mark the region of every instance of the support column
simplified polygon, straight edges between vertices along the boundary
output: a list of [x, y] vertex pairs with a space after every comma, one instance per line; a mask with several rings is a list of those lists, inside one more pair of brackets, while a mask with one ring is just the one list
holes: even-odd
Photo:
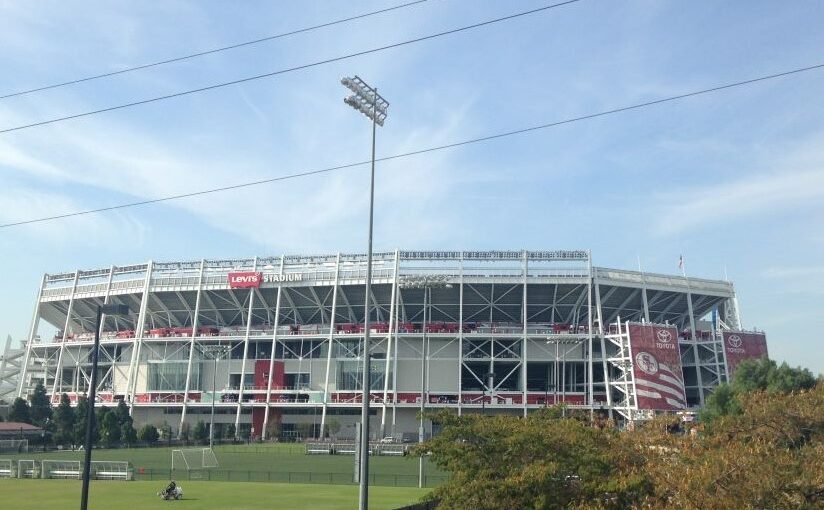
[[328, 340], [327, 356], [326, 365], [323, 403], [320, 430], [320, 435], [323, 439], [326, 425], [326, 418], [328, 410], [329, 394], [329, 380], [331, 365], [332, 355], [334, 348], [337, 297], [339, 285], [340, 269], [340, 253], [337, 253], [333, 294], [332, 311], [330, 323], [330, 330]]
[[[235, 423], [235, 437], [238, 438], [240, 437], [239, 425], [244, 394], [245, 378], [245, 372], [248, 354], [249, 339], [251, 324], [253, 316], [254, 295], [254, 289], [252, 288], [249, 293], [249, 299], [247, 320], [244, 341], [244, 348], [241, 368], [237, 407]], [[253, 264], [253, 271], [257, 271], [257, 257], [255, 257]]]
[[528, 330], [527, 323], [528, 315], [527, 311], [528, 305], [527, 289], [528, 271], [528, 253], [525, 249], [522, 256], [523, 258], [523, 291], [522, 314], [523, 329], [522, 348], [521, 360], [522, 364], [522, 405], [524, 418], [527, 416], [527, 388], [527, 367], [528, 355], [527, 351], [528, 345]]
[[20, 378], [17, 396], [19, 398], [24, 398], [24, 392], [26, 379], [28, 375], [28, 371], [32, 348], [37, 334], [40, 316], [41, 301], [47, 277], [45, 273], [41, 281], [41, 285], [38, 291], [36, 304], [31, 325], [23, 362], [20, 372]]
[[[395, 306], [396, 295], [398, 288], [398, 280], [397, 276], [398, 270], [398, 259], [399, 253], [397, 249], [395, 252], [395, 267], [394, 265], [392, 288], [390, 302], [390, 313], [387, 334], [387, 343], [385, 359], [384, 382], [384, 386], [382, 412], [380, 430], [380, 438], [385, 437], [387, 407], [386, 402], [388, 394], [389, 380], [389, 373], [392, 349], [392, 334], [396, 320], [395, 315], [396, 304]], [[393, 387], [393, 406], [396, 397], [396, 393]]]
[[601, 347], [602, 369], [603, 367], [606, 396], [609, 418], [613, 420], [613, 405], [608, 365], [605, 335], [608, 330], [603, 323], [603, 316], [600, 291], [600, 287], [597, 276], [597, 270], [592, 267], [590, 262], [590, 285], [594, 286], [596, 309], [599, 327], [599, 334]]
[[137, 380], [137, 375], [139, 368], [145, 325], [145, 320], [147, 313], [147, 309], [153, 269], [153, 263], [151, 260], [147, 263], [145, 280], [141, 302], [135, 333], [135, 340], [132, 346], [132, 353], [127, 381], [127, 397], [130, 410], [130, 415], [133, 415]]
[[73, 310], [74, 301], [79, 275], [79, 271], [76, 271], [73, 282], [72, 289], [67, 308], [66, 319], [64, 323], [63, 333], [60, 345], [54, 381], [50, 398], [53, 403], [55, 395], [59, 395], [59, 392], [62, 392], [62, 363], [65, 346], [68, 338], [68, 331], [70, 324], [71, 314]]
[[[111, 265], [108, 278], [106, 290], [104, 294], [104, 305], [108, 304], [110, 295], [113, 276], [115, 266]], [[98, 333], [100, 338], [102, 339], [103, 333], [105, 326], [106, 315], [101, 313], [100, 324]], [[100, 389], [99, 386], [104, 385], [105, 373], [103, 377], [99, 377], [97, 382], [98, 388], [94, 388], [97, 393]], [[109, 372], [111, 372], [114, 378], [114, 369], [115, 361], [111, 361]], [[99, 349], [97, 353], [98, 361], [100, 356]]]
[[685, 275], [685, 281], [687, 285], [687, 299], [691, 336], [693, 350], [695, 359], [697, 380], [699, 389], [700, 406], [704, 407], [704, 388], [701, 371], [701, 365], [697, 341], [696, 323], [694, 315], [691, 292], [689, 288], [689, 282]]
[[[268, 428], [270, 412], [272, 384], [274, 371], [275, 356], [278, 339], [278, 330], [280, 318], [280, 313], [282, 293], [282, 282], [277, 286], [277, 292], [273, 332], [267, 383], [266, 406], [264, 413], [263, 428], [261, 432], [261, 437], [266, 440]], [[284, 257], [282, 254], [279, 274], [283, 276], [284, 261]], [[334, 297], [333, 299], [333, 320], [334, 322]], [[321, 425], [321, 437], [323, 433], [323, 422]]]
[[462, 386], [463, 352], [464, 321], [463, 307], [464, 281], [463, 268], [464, 252], [461, 250], [459, 264], [459, 330], [457, 376], [458, 400], [458, 415], [461, 416], [463, 403]]
[[594, 421], [594, 408], [595, 404], [594, 397], [594, 389], [593, 334], [592, 301], [593, 288], [592, 283], [592, 266], [591, 251], [588, 251], [588, 272], [589, 276], [588, 280], [587, 309], [588, 327], [587, 325], [588, 341], [588, 387], [590, 411], [590, 415], [591, 421]]
[[183, 427], [185, 420], [189, 398], [189, 394], [191, 382], [191, 376], [195, 349], [195, 340], [197, 335], [201, 297], [203, 290], [203, 278], [205, 267], [205, 259], [202, 259], [200, 267], [194, 313], [192, 321], [192, 333], [190, 341], [190, 348], [184, 392], [184, 395], [179, 429], [179, 438], [182, 433]]

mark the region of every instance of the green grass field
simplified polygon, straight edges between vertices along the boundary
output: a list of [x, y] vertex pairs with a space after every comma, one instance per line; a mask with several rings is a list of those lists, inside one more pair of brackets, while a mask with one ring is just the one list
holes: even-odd
[[[196, 482], [181, 482], [185, 499], [178, 501], [162, 501], [155, 493], [165, 485], [161, 482], [140, 481], [130, 482], [93, 481], [90, 489], [89, 508], [101, 510], [126, 509], [150, 509], [154, 508], [184, 510], [205, 509], [229, 509], [238, 510], [268, 508], [289, 509], [349, 509], [357, 507], [358, 486], [226, 482], [222, 483]], [[79, 506], [81, 486], [80, 481], [52, 480], [4, 480], [0, 481], [0, 507], [18, 510], [40, 510], [44, 508], [75, 508]], [[394, 509], [417, 501], [426, 493], [426, 489], [403, 487], [370, 487], [370, 509]]]
[[[303, 444], [273, 443], [257, 445], [231, 445], [214, 447], [219, 464], [218, 468], [205, 471], [197, 476], [210, 480], [233, 481], [257, 481], [341, 484], [351, 483], [354, 458], [350, 455], [305, 455]], [[115, 449], [94, 449], [93, 460], [111, 460], [132, 462], [137, 480], [167, 480], [171, 475], [182, 480], [188, 480], [188, 475], [185, 471], [169, 473], [172, 448], [157, 448]], [[370, 460], [370, 483], [376, 485], [417, 486], [418, 457], [395, 457], [373, 456]], [[0, 455], [0, 458], [43, 460], [83, 460], [83, 451], [63, 451], [59, 452], [38, 453], [32, 452], [13, 455]], [[427, 462], [426, 469], [426, 486], [433, 487], [439, 485], [448, 475]]]

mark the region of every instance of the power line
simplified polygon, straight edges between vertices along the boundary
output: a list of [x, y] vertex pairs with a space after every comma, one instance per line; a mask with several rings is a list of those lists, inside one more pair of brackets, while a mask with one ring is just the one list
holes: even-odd
[[[720, 91], [736, 87], [747, 85], [814, 70], [824, 68], [824, 63], [814, 65], [727, 84], [612, 109], [585, 115], [500, 133], [383, 157], [375, 159], [378, 161], [388, 161], [493, 140], [606, 116]], [[4, 224], [0, 224], [0, 228], [5, 228], [54, 220], [157, 203], [210, 194], [253, 186], [332, 172], [368, 164], [372, 161], [363, 161], [264, 179], [193, 192], [87, 210], [74, 212]]]
[[287, 32], [226, 46], [168, 59], [106, 73], [76, 79], [16, 92], [0, 95], [0, 100], [32, 93], [61, 87], [118, 75], [149, 68], [182, 61], [194, 58], [226, 51], [307, 32], [373, 16], [423, 3], [429, 0], [416, 0], [411, 2], [328, 22]]
[[428, 40], [469, 30], [529, 15], [577, 2], [582, 0], [568, 0], [562, 2], [490, 20], [400, 42], [311, 63], [271, 72], [175, 93], [118, 105], [110, 107], [18, 126], [0, 130], [1, 134], [88, 116], [155, 102], [243, 83], [310, 68], [336, 62]]

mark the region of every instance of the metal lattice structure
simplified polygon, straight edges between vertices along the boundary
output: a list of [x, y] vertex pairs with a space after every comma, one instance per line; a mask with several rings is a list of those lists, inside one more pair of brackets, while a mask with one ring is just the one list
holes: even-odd
[[[73, 401], [87, 393], [95, 308], [101, 304], [126, 304], [132, 312], [127, 316], [103, 317], [97, 405], [128, 404], [137, 423], [169, 422], [177, 430], [207, 419], [213, 401], [217, 433], [233, 425], [238, 436], [268, 436], [309, 430], [311, 436], [322, 436], [331, 420], [338, 422], [341, 438], [351, 437], [360, 403], [365, 292], [366, 254], [339, 254], [140, 264], [43, 276], [16, 394], [24, 395], [42, 380], [56, 403], [63, 392]], [[371, 392], [375, 437], [400, 436], [418, 431], [415, 415], [420, 408], [453, 408], [461, 412], [525, 413], [553, 403], [632, 419], [637, 410], [626, 333], [617, 328], [620, 321], [667, 324], [677, 328], [688, 405], [697, 407], [728, 373], [719, 332], [741, 327], [733, 284], [725, 281], [594, 267], [589, 251], [401, 251], [374, 253], [369, 318], [372, 339]], [[202, 357], [203, 346], [229, 345], [230, 355], [216, 363]], [[44, 341], [37, 335], [45, 323], [59, 330], [55, 337]], [[409, 284], [420, 280], [440, 282], [435, 286]]]

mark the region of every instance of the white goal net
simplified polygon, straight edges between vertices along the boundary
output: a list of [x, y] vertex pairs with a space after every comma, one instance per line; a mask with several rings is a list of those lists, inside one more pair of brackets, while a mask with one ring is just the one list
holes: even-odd
[[67, 460], [42, 460], [42, 478], [51, 479], [80, 479], [82, 475], [81, 461]]
[[172, 450], [171, 470], [183, 470], [192, 471], [219, 467], [215, 452], [210, 448], [199, 448], [195, 449], [188, 449]]
[[0, 440], [0, 453], [24, 453], [28, 452], [28, 440], [24, 439], [14, 439], [12, 440]]
[[13, 469], [15, 463], [10, 459], [0, 459], [0, 478], [11, 478], [15, 477], [15, 473]]
[[33, 460], [18, 460], [18, 470], [17, 472], [18, 478], [40, 478], [40, 468], [39, 463]]

